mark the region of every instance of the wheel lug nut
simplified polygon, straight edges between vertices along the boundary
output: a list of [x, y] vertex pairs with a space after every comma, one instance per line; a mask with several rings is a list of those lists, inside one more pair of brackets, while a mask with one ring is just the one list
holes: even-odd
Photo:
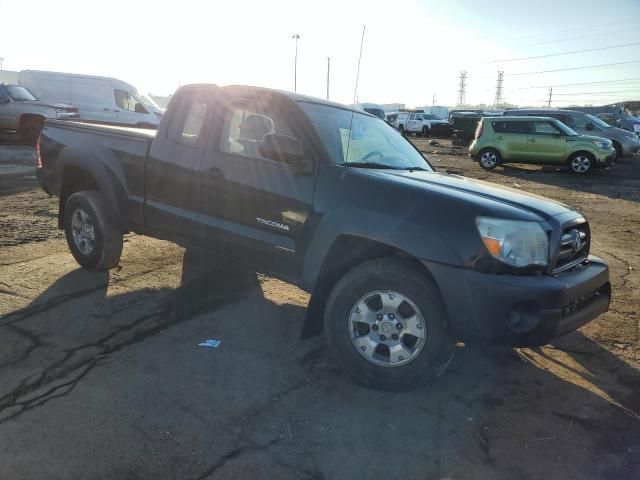
[[403, 327], [404, 326], [400, 323], [397, 323], [396, 325], [396, 329], [401, 330]]
[[392, 313], [391, 312], [388, 316], [390, 320], [391, 318], [391, 320], [395, 319], [395, 315]]
[[377, 314], [376, 317], [378, 320], [382, 320], [383, 319], [383, 315], [381, 314]]
[[391, 338], [394, 340], [398, 340], [398, 335], [394, 333], [394, 334], [391, 335]]
[[379, 338], [380, 338], [380, 340], [384, 342], [385, 340], [386, 342], [386, 336], [383, 334], [381, 334]]
[[377, 324], [376, 326], [375, 323], [372, 327], [372, 330], [377, 331], [378, 331], [379, 328]]

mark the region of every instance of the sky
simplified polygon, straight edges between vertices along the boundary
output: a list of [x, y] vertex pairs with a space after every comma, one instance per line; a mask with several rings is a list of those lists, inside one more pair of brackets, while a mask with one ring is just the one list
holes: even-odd
[[[319, 97], [326, 97], [327, 57], [331, 57], [330, 100], [346, 103], [353, 102], [358, 59], [363, 26], [365, 30], [357, 97], [360, 102], [386, 103], [397, 102], [410, 106], [431, 105], [435, 94], [435, 104], [453, 106], [457, 102], [461, 70], [467, 72], [466, 104], [494, 103], [498, 70], [504, 71], [504, 101], [522, 106], [545, 104], [553, 85], [552, 106], [562, 107], [571, 104], [603, 104], [626, 99], [640, 99], [640, 0], [535, 0], [526, 2], [503, 0], [350, 1], [346, 0], [146, 1], [32, 0], [27, 4], [14, 0], [0, 0], [0, 52], [5, 70], [35, 69], [112, 76], [134, 84], [140, 92], [166, 96], [187, 83], [247, 84], [293, 91], [295, 42], [292, 36], [298, 33], [297, 92]], [[631, 61], [637, 62], [603, 67], [533, 74], [528, 73]], [[554, 54], [636, 43], [628, 46], [558, 56]], [[508, 61], [516, 58], [552, 55], [543, 58]]]

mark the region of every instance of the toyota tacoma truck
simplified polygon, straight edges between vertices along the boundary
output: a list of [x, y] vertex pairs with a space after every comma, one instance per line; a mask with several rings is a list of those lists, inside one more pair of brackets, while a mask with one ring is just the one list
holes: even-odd
[[197, 85], [181, 87], [172, 98], [157, 132], [47, 120], [38, 143], [37, 177], [44, 191], [59, 196], [58, 227], [64, 230], [70, 251], [81, 266], [94, 271], [118, 266], [125, 231], [152, 236], [249, 264], [253, 268], [297, 285], [311, 294], [301, 337], [323, 333], [338, 364], [362, 385], [391, 390], [414, 387], [444, 370], [459, 341], [489, 340], [515, 345], [542, 345], [585, 324], [608, 310], [611, 293], [607, 263], [590, 254], [591, 234], [586, 217], [566, 205], [531, 194], [435, 170], [415, 147], [384, 121], [369, 114], [315, 98], [254, 87]]
[[58, 119], [75, 120], [79, 119], [78, 109], [69, 105], [39, 101], [29, 90], [21, 86], [0, 84], [0, 132], [9, 133], [17, 132], [26, 144], [35, 145], [45, 119]]

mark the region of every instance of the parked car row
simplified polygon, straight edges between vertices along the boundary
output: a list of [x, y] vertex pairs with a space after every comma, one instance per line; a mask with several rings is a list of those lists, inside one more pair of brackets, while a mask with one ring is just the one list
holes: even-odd
[[64, 73], [27, 70], [19, 72], [19, 84], [1, 86], [0, 92], [0, 132], [18, 132], [24, 141], [34, 145], [45, 119], [68, 119], [97, 123], [145, 128], [156, 128], [163, 112], [149, 97], [139, 94], [135, 87], [118, 79], [105, 77]]
[[441, 119], [434, 114], [419, 112], [400, 112], [395, 119], [392, 125], [402, 133], [419, 135], [427, 137], [431, 135], [451, 135], [451, 128], [449, 122]]

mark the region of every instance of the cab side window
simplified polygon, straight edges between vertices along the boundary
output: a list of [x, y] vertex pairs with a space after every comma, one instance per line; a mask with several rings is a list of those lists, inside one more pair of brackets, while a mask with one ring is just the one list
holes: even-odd
[[137, 102], [133, 96], [127, 92], [123, 90], [115, 89], [114, 92], [115, 98], [115, 102], [117, 106], [126, 110], [133, 111], [135, 112], [135, 106]]
[[172, 119], [167, 131], [167, 138], [172, 141], [187, 146], [194, 146], [198, 145], [203, 133], [202, 130], [207, 114], [208, 106], [207, 102], [195, 95], [186, 95], [177, 106], [172, 115]]
[[220, 142], [220, 151], [252, 158], [264, 159], [259, 152], [259, 145], [264, 135], [273, 133], [290, 136], [294, 136], [288, 124], [271, 110], [269, 112], [253, 105], [245, 105], [237, 104], [230, 107], [225, 116]]

